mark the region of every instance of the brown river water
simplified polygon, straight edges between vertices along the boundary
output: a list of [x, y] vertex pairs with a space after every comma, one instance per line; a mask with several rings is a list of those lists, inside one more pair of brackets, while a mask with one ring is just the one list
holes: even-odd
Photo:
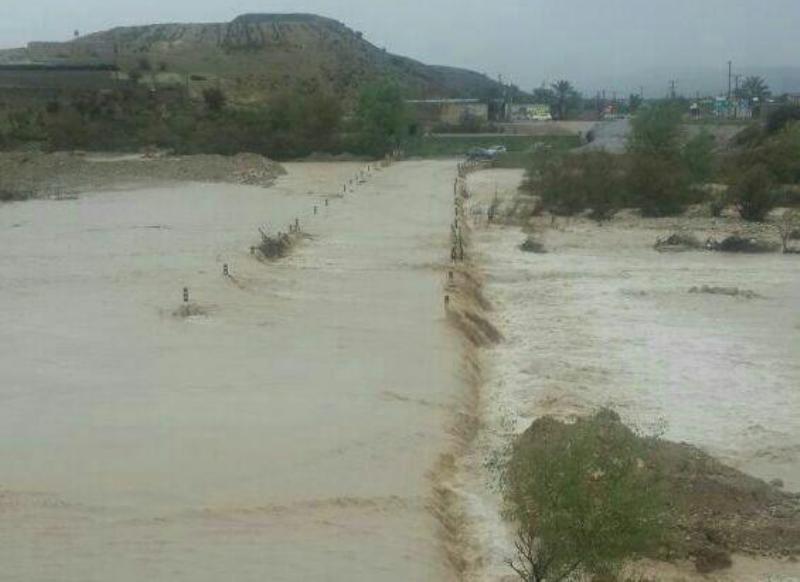
[[[444, 321], [441, 265], [448, 257], [454, 163], [409, 161], [377, 172], [342, 199], [340, 186], [362, 168], [361, 164], [294, 164], [271, 190], [231, 185], [184, 184], [134, 190], [87, 193], [76, 200], [15, 203], [0, 208], [0, 574], [1, 580], [72, 581], [441, 580], [449, 577], [430, 503], [432, 469], [439, 454], [449, 446], [449, 411], [462, 394], [457, 338]], [[250, 256], [249, 247], [259, 241], [258, 226], [285, 231], [296, 216], [313, 238], [303, 242], [287, 260], [265, 266]], [[206, 315], [181, 319], [173, 316], [185, 286]], [[222, 264], [229, 264], [231, 280], [222, 276]]]

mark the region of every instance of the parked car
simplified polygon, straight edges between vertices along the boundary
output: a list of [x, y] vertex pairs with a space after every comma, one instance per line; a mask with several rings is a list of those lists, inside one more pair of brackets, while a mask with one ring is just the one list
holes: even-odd
[[495, 158], [496, 154], [491, 150], [486, 148], [474, 147], [467, 152], [467, 158], [470, 160], [491, 160]]

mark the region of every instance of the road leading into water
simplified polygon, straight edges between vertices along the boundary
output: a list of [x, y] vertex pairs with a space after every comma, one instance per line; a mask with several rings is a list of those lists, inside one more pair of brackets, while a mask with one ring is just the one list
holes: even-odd
[[[441, 263], [447, 258], [454, 164], [447, 162], [410, 162], [384, 169], [343, 199], [333, 197], [360, 164], [297, 164], [272, 189], [192, 184], [142, 190], [88, 194], [75, 201], [33, 201], [0, 207], [0, 443], [0, 559], [4, 581], [174, 581], [443, 580], [449, 577], [431, 512], [429, 472], [448, 443], [446, 426], [463, 389], [458, 367], [459, 343], [443, 320]], [[258, 241], [258, 225], [283, 230], [296, 216], [312, 237], [281, 263], [262, 265], [247, 250]], [[175, 318], [184, 285], [207, 316]], [[222, 276], [222, 264], [228, 264], [233, 280]]]

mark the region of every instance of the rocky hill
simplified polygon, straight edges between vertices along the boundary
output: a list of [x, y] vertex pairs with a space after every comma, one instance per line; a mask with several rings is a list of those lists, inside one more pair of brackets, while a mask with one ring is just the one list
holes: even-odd
[[334, 20], [307, 14], [249, 14], [238, 17], [229, 23], [209, 24], [163, 24], [117, 28], [84, 36], [65, 43], [32, 43], [26, 48], [0, 52], [0, 63], [85, 64], [113, 63], [125, 71], [137, 70], [154, 82], [204, 82], [222, 86], [232, 98], [243, 102], [263, 100], [276, 93], [299, 89], [320, 90], [351, 99], [364, 84], [380, 79], [393, 79], [405, 88], [411, 98], [484, 97], [500, 89], [500, 85], [481, 74], [457, 68], [429, 66], [405, 57], [393, 55], [364, 40], [361, 34]]

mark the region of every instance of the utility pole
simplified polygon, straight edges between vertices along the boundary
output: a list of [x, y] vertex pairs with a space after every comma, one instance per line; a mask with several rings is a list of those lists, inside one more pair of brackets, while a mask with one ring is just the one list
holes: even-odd
[[734, 117], [738, 119], [739, 115], [738, 106], [739, 108], [739, 96], [738, 98], [739, 90], [739, 80], [742, 75], [734, 75], [735, 83], [735, 90], [733, 96], [735, 100], [734, 111]]
[[731, 100], [732, 94], [731, 96], [732, 88], [732, 61], [728, 60], [728, 86], [727, 99], [729, 103]]

